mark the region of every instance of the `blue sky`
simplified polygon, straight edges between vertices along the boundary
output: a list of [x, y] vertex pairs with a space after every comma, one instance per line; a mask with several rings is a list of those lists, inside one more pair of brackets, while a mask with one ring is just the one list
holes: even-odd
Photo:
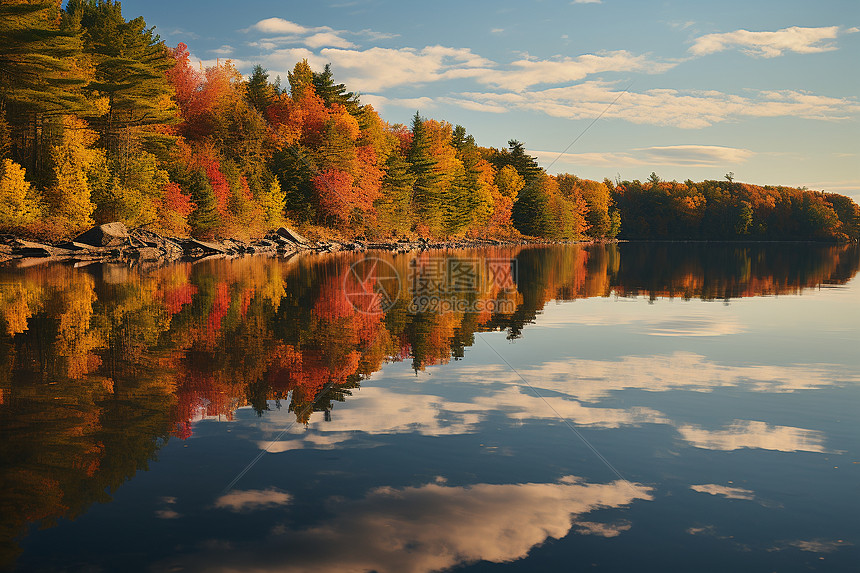
[[413, 112], [465, 126], [481, 145], [503, 147], [510, 138], [520, 139], [551, 173], [570, 172], [586, 178], [646, 179], [652, 170], [665, 179], [718, 179], [731, 170], [738, 181], [801, 186], [843, 193], [860, 200], [860, 30], [860, 1], [642, 1], [622, 0], [543, 2], [441, 0], [419, 3], [378, 0], [330, 0], [290, 2], [268, 0], [206, 1], [124, 0], [125, 17], [143, 15], [169, 45], [187, 42], [195, 59], [207, 64], [229, 57], [246, 74], [256, 62], [282, 78], [303, 57], [317, 70], [330, 61], [336, 78], [358, 92], [390, 123], [408, 123]]

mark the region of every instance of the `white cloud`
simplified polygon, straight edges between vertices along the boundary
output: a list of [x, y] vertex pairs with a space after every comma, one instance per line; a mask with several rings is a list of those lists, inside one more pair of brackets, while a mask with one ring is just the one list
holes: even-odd
[[469, 110], [490, 113], [506, 113], [510, 110], [502, 106], [477, 102], [473, 101], [456, 98], [446, 97], [442, 97], [437, 99], [439, 102]]
[[692, 485], [691, 489], [697, 492], [723, 496], [729, 499], [752, 500], [756, 497], [753, 491], [741, 488], [732, 487], [715, 484], [702, 484], [700, 485]]
[[394, 33], [379, 32], [369, 29], [364, 29], [354, 34], [358, 35], [363, 36], [368, 38], [372, 40], [383, 40], [392, 39], [400, 36], [400, 34]]
[[846, 179], [844, 180], [817, 180], [802, 182], [798, 186], [805, 186], [810, 189], [847, 194], [860, 194], [860, 179]]
[[691, 129], [703, 128], [718, 123], [745, 117], [797, 117], [822, 120], [843, 120], [860, 111], [860, 105], [855, 98], [835, 98], [788, 90], [759, 92], [749, 96], [744, 96], [712, 91], [685, 91], [669, 89], [654, 89], [643, 92], [624, 92], [603, 81], [591, 80], [579, 84], [533, 91], [498, 93], [465, 92], [458, 95], [462, 99], [505, 107], [512, 110], [538, 112], [554, 117], [573, 119], [592, 119], [600, 117], [623, 119], [637, 124], [666, 125]]
[[807, 54], [836, 50], [836, 46], [831, 42], [826, 41], [836, 39], [840, 32], [838, 26], [813, 28], [791, 27], [772, 32], [754, 32], [741, 29], [733, 32], [709, 34], [696, 39], [689, 51], [696, 56], [700, 56], [714, 53], [737, 47], [747, 54], [760, 57], [770, 58], [782, 55], [786, 52], [793, 52]]
[[640, 148], [627, 152], [612, 152], [560, 153], [552, 151], [529, 150], [529, 153], [545, 164], [552, 162], [571, 165], [605, 166], [616, 167], [651, 166], [668, 166], [709, 167], [740, 164], [756, 154], [746, 149], [719, 146], [697, 145], [676, 145], [658, 147]]
[[307, 37], [303, 39], [304, 44], [312, 48], [328, 47], [343, 48], [352, 48], [356, 45], [333, 32], [320, 32]]
[[508, 70], [487, 70], [476, 77], [479, 82], [518, 92], [534, 85], [568, 83], [581, 80], [591, 75], [607, 72], [627, 72], [662, 73], [678, 64], [652, 61], [646, 55], [634, 55], [627, 51], [621, 50], [596, 54], [587, 54], [574, 58], [565, 58], [545, 60], [522, 59], [512, 62]]
[[573, 4], [598, 4], [602, 3], [602, 0], [574, 0], [570, 3]]
[[409, 48], [389, 48], [375, 47], [364, 50], [355, 50], [327, 48], [320, 51], [320, 57], [329, 62], [344, 75], [345, 82], [353, 89], [364, 92], [370, 92], [401, 85], [414, 85], [450, 79], [473, 77], [484, 72], [485, 68], [494, 64], [474, 53], [469, 48], [451, 48], [443, 46], [428, 46], [420, 50]]
[[234, 51], [233, 47], [226, 44], [217, 49], [211, 50], [209, 52], [219, 55], [231, 55]]
[[[308, 27], [280, 18], [269, 18], [260, 21], [243, 31], [248, 32], [261, 32], [265, 34], [275, 34], [276, 36], [249, 42], [249, 45], [266, 49], [279, 45], [290, 44], [303, 44], [311, 48], [331, 47], [338, 48], [355, 48], [355, 43], [345, 39], [343, 35], [352, 33], [347, 31], [337, 30], [327, 26], [313, 27]], [[393, 36], [380, 33], [376, 33], [371, 30], [363, 30], [353, 35], [379, 39]]]
[[803, 451], [824, 453], [824, 434], [819, 431], [787, 426], [770, 426], [764, 422], [736, 420], [725, 430], [709, 431], [693, 425], [684, 425], [677, 428], [683, 439], [698, 448], [725, 451], [750, 448], [789, 452]]
[[[653, 500], [651, 488], [619, 481], [603, 484], [587, 483], [575, 476], [567, 476], [555, 483], [479, 484], [457, 487], [434, 483], [404, 488], [382, 487], [372, 490], [359, 500], [339, 500], [328, 507], [330, 516], [316, 526], [295, 530], [278, 525], [267, 537], [222, 551], [216, 549], [183, 558], [196, 569], [212, 571], [252, 570], [289, 573], [301, 571], [377, 571], [381, 573], [428, 573], [482, 560], [494, 563], [504, 563], [523, 558], [535, 547], [551, 539], [562, 539], [574, 528], [581, 533], [611, 537], [631, 528], [629, 523], [607, 524], [579, 520], [578, 516], [600, 509], [622, 508], [638, 500]], [[183, 565], [175, 560], [170, 566]]]
[[221, 508], [236, 512], [250, 511], [258, 509], [269, 508], [289, 504], [293, 497], [288, 493], [272, 488], [264, 490], [233, 490], [223, 495], [216, 499], [215, 504], [215, 508]]
[[373, 106], [377, 111], [388, 106], [404, 107], [409, 109], [422, 110], [431, 109], [436, 107], [436, 101], [428, 97], [406, 98], [389, 98], [379, 95], [368, 94], [361, 97], [362, 102]]
[[305, 34], [313, 30], [312, 29], [290, 21], [280, 18], [270, 18], [261, 20], [252, 26], [247, 30], [254, 30], [270, 34], [294, 34], [298, 35]]
[[638, 149], [645, 154], [647, 161], [660, 165], [695, 166], [713, 166], [727, 164], [735, 164], [743, 162], [755, 154], [748, 149], [706, 145], [676, 145], [672, 146], [661, 146]]

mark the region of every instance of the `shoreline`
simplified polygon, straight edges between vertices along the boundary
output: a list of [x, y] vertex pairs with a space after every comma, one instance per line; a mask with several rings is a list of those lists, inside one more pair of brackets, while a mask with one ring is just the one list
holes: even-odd
[[235, 257], [262, 254], [273, 256], [291, 257], [297, 254], [324, 254], [342, 252], [363, 252], [380, 251], [399, 254], [435, 250], [455, 250], [505, 246], [548, 245], [577, 245], [623, 243], [728, 244], [811, 244], [830, 245], [841, 244], [826, 241], [792, 240], [667, 239], [591, 239], [575, 241], [557, 241], [525, 237], [516, 239], [466, 238], [448, 240], [410, 239], [368, 241], [363, 239], [343, 240], [310, 240], [288, 227], [282, 227], [266, 234], [263, 238], [246, 241], [231, 239], [209, 241], [191, 238], [165, 237], [143, 229], [127, 230], [122, 223], [110, 223], [94, 227], [72, 240], [55, 243], [33, 241], [11, 235], [0, 235], [0, 266], [22, 268], [57, 262], [68, 262], [80, 267], [95, 263], [119, 263], [155, 266], [177, 261], [192, 262], [219, 257]]
[[450, 250], [505, 246], [581, 244], [591, 244], [596, 241], [553, 241], [527, 238], [517, 239], [464, 238], [451, 240], [407, 239], [380, 241], [355, 240], [349, 241], [319, 241], [309, 240], [290, 228], [282, 227], [266, 234], [263, 238], [247, 241], [232, 239], [207, 241], [190, 238], [165, 237], [143, 229], [127, 230], [122, 223], [110, 223], [94, 227], [72, 240], [58, 243], [37, 242], [9, 235], [0, 236], [0, 266], [22, 268], [56, 262], [66, 262], [81, 266], [97, 263], [115, 263], [159, 265], [177, 261], [197, 261], [218, 257], [234, 257], [262, 254], [289, 257], [302, 253], [323, 254], [342, 252], [359, 252], [382, 251], [393, 253], [421, 252], [431, 250]]

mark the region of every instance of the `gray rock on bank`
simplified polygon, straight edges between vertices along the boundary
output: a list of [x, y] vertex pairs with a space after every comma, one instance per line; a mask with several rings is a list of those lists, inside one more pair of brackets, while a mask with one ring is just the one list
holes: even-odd
[[120, 222], [114, 222], [96, 226], [83, 233], [76, 237], [72, 242], [97, 247], [120, 247], [130, 244], [130, 235], [128, 230], [124, 224]]

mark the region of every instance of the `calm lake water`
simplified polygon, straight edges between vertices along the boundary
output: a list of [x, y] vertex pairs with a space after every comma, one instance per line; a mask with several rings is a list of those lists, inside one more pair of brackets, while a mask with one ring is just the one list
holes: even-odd
[[146, 270], [112, 265], [0, 267], [0, 566], [27, 571], [325, 571], [407, 573], [438, 571], [853, 571], [860, 562], [860, 286], [856, 278], [860, 256], [857, 246], [623, 244], [604, 246], [537, 247], [403, 255], [348, 254], [325, 257], [215, 259]]

